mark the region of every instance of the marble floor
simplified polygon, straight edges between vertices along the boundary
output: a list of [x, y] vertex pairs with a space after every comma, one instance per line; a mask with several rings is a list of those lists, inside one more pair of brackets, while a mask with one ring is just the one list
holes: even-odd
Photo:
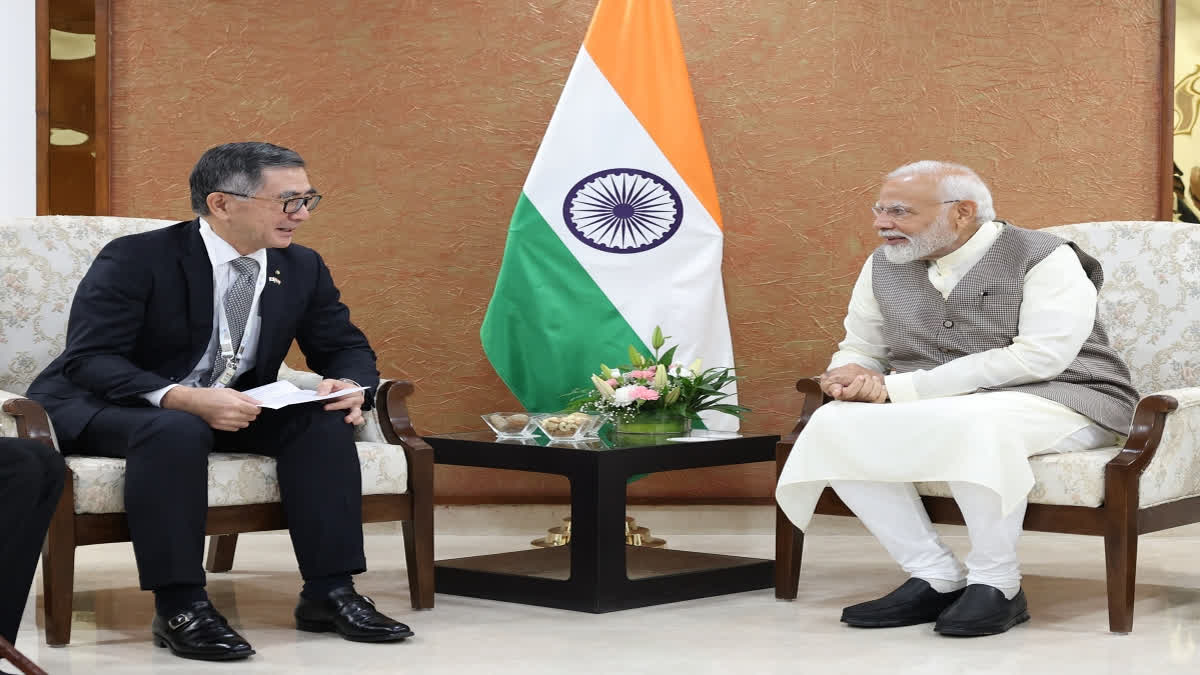
[[[78, 551], [72, 644], [65, 648], [47, 648], [38, 616], [39, 592], [27, 604], [17, 647], [51, 674], [244, 673], [661, 673], [1055, 673], [1200, 673], [1200, 530], [1186, 529], [1141, 539], [1134, 633], [1122, 636], [1107, 633], [1103, 548], [1099, 538], [1027, 533], [1020, 544], [1032, 621], [1000, 636], [976, 639], [942, 638], [929, 625], [885, 630], [852, 629], [837, 621], [842, 606], [884, 594], [904, 580], [880, 547], [853, 519], [818, 517], [806, 546], [799, 598], [793, 602], [778, 601], [767, 590], [599, 615], [577, 613], [438, 594], [435, 610], [410, 611], [402, 543], [394, 525], [369, 525], [366, 541], [370, 571], [356, 579], [360, 590], [374, 597], [381, 609], [413, 626], [417, 636], [399, 645], [352, 644], [333, 636], [298, 633], [290, 620], [299, 581], [286, 533], [266, 533], [241, 537], [233, 573], [210, 575], [209, 588], [213, 600], [258, 651], [248, 662], [213, 664], [178, 659], [149, 642], [152, 597], [138, 590], [131, 549], [128, 544], [84, 547]], [[750, 516], [675, 510], [636, 514], [673, 548], [764, 557], [773, 555], [769, 509], [759, 509]], [[489, 528], [480, 518], [440, 510], [436, 546], [438, 558], [521, 549], [554, 522], [544, 513], [527, 514], [518, 528]], [[962, 528], [946, 527], [946, 539], [961, 555], [967, 543]]]

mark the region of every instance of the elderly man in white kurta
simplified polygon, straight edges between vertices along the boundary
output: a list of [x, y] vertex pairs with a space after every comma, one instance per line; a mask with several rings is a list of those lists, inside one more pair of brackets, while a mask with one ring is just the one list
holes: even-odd
[[[974, 171], [958, 165], [922, 160], [889, 173], [874, 208], [874, 227], [884, 241], [861, 269], [845, 320], [846, 336], [821, 379], [822, 389], [835, 400], [819, 408], [799, 437], [777, 485], [776, 500], [797, 528], [806, 529], [824, 484], [829, 483], [911, 578], [883, 598], [844, 608], [842, 622], [861, 627], [891, 627], [933, 622], [939, 634], [970, 636], [1001, 633], [1029, 618], [1015, 549], [1033, 481], [1027, 458], [1036, 454], [1087, 449], [1115, 444], [1118, 435], [1127, 433], [1137, 398], [1127, 367], [1111, 347], [1097, 312], [1097, 293], [1104, 279], [1099, 263], [1070, 241], [996, 220], [990, 192]], [[913, 485], [922, 481], [948, 481], [967, 525], [971, 549], [964, 566], [938, 537]]]

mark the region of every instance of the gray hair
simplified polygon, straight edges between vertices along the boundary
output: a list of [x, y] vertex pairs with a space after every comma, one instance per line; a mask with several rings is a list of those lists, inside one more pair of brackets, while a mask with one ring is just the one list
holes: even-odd
[[224, 192], [245, 195], [253, 195], [262, 187], [264, 180], [262, 173], [264, 169], [302, 167], [306, 164], [299, 154], [287, 148], [263, 142], [240, 142], [220, 145], [206, 151], [197, 162], [189, 178], [192, 211], [201, 217], [211, 214], [207, 204], [207, 196], [214, 192]]
[[913, 176], [927, 176], [935, 178], [937, 182], [939, 199], [973, 201], [976, 205], [976, 223], [982, 224], [995, 220], [996, 216], [991, 194], [987, 186], [975, 172], [966, 166], [947, 162], [931, 160], [922, 160], [899, 167], [886, 176], [887, 180]]

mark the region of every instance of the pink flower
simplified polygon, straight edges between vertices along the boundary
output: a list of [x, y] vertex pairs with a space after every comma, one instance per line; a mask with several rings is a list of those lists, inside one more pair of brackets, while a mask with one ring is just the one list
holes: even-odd
[[644, 386], [635, 386], [630, 392], [631, 397], [635, 400], [644, 400], [651, 401], [659, 399], [659, 392]]
[[632, 371], [630, 374], [632, 377], [642, 379], [653, 379], [655, 374], [655, 370], [651, 369], [643, 370]]
[[607, 380], [608, 385], [615, 388], [617, 387], [619, 383], [618, 382], [615, 378], [611, 378]]

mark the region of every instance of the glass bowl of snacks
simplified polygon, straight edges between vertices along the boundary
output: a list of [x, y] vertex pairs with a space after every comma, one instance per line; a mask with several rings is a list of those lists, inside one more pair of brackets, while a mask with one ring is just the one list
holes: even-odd
[[532, 414], [521, 412], [493, 412], [481, 416], [498, 438], [527, 438], [533, 436], [536, 426]]
[[559, 441], [576, 440], [595, 437], [604, 420], [603, 416], [581, 412], [564, 412], [560, 413], [546, 413], [534, 415], [534, 419], [539, 429], [552, 441]]

